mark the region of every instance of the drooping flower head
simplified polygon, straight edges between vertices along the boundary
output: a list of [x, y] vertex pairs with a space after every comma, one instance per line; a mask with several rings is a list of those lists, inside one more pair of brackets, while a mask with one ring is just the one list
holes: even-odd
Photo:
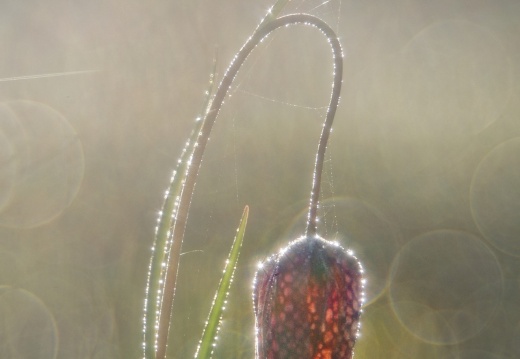
[[256, 359], [350, 359], [353, 355], [353, 349], [358, 331], [361, 308], [363, 297], [362, 267], [354, 255], [337, 244], [315, 236], [307, 236], [294, 241], [279, 253], [267, 259], [260, 267], [255, 276], [253, 297], [256, 321]]

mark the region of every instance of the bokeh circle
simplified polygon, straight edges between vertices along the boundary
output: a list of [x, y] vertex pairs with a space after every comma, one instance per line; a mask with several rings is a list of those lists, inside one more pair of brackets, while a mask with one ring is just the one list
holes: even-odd
[[431, 343], [427, 343], [412, 335], [399, 321], [395, 316], [390, 303], [378, 303], [366, 309], [361, 318], [361, 334], [357, 341], [355, 348], [355, 359], [372, 359], [376, 358], [395, 359], [444, 359], [450, 354], [456, 354], [459, 350], [458, 346], [442, 346]]
[[0, 179], [0, 226], [16, 228], [31, 228], [48, 222], [60, 215], [65, 208], [70, 205], [79, 190], [84, 175], [84, 157], [81, 142], [75, 131], [64, 116], [52, 108], [44, 104], [30, 101], [11, 101], [0, 105], [0, 158], [2, 169]]
[[19, 158], [22, 153], [17, 153], [16, 149], [20, 144], [17, 142], [23, 139], [23, 130], [15, 115], [10, 108], [4, 104], [0, 104], [0, 211], [7, 205], [13, 193], [13, 189], [16, 182], [16, 174], [18, 170]]
[[367, 166], [367, 162], [380, 158], [389, 178], [401, 181], [426, 173], [432, 175], [443, 171], [450, 162], [446, 162], [446, 158], [461, 159], [474, 140], [474, 136], [494, 123], [505, 110], [512, 96], [512, 66], [508, 50], [502, 43], [499, 36], [491, 29], [466, 20], [446, 20], [434, 23], [418, 32], [402, 49], [373, 63], [368, 62], [367, 67], [356, 75], [352, 104], [354, 122], [350, 135], [350, 146], [356, 146], [352, 153], [363, 152], [363, 159], [358, 168], [360, 178], [370, 178], [372, 166]]
[[36, 296], [30, 292], [23, 289], [16, 289], [9, 286], [0, 286], [0, 358], [23, 359], [55, 359], [58, 352], [58, 332], [56, 323], [54, 317], [45, 304]]
[[391, 303], [396, 316], [410, 333], [424, 341], [437, 344], [457, 344], [479, 333], [493, 316], [502, 298], [503, 280], [501, 268], [495, 255], [478, 237], [465, 232], [449, 230], [438, 230], [418, 236], [404, 246], [394, 260], [391, 270], [389, 291]]
[[495, 247], [510, 255], [520, 256], [520, 242], [519, 238], [520, 230], [520, 136], [504, 142], [497, 146], [484, 157], [476, 169], [472, 180], [470, 194], [471, 208], [474, 221], [485, 238], [491, 242]]

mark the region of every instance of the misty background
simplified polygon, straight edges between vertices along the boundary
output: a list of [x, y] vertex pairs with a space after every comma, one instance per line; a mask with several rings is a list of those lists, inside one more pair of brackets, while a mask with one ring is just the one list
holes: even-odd
[[[217, 79], [272, 5], [273, 0], [81, 1], [50, 0], [45, 2], [4, 0], [0, 4], [0, 351], [1, 359], [140, 358], [144, 289], [155, 224], [169, 178], [202, 105], [216, 49], [218, 54]], [[516, 0], [398, 0], [394, 1], [292, 0], [283, 13], [307, 12], [322, 18], [338, 33], [344, 52], [343, 92], [326, 158], [322, 190], [320, 234], [354, 250], [366, 269], [367, 297], [355, 358], [466, 359], [511, 359], [520, 357], [520, 2]], [[181, 260], [169, 352], [171, 358], [192, 358], [244, 205], [251, 206], [248, 226], [215, 357], [220, 358], [254, 358], [254, 337], [251, 286], [257, 263], [303, 233], [317, 142], [331, 90], [332, 62], [329, 46], [317, 29], [295, 26], [275, 32], [254, 51], [236, 79], [213, 130], [195, 190]]]

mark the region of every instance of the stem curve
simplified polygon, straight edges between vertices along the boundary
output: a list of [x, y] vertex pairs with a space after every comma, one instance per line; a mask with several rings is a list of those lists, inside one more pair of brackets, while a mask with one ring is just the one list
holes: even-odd
[[342, 71], [343, 67], [341, 46], [335, 32], [322, 20], [312, 15], [306, 14], [291, 14], [275, 19], [260, 27], [246, 42], [234, 58], [227, 70], [217, 90], [209, 111], [206, 115], [197, 140], [197, 146], [188, 162], [188, 167], [176, 217], [172, 230], [172, 241], [165, 280], [161, 312], [158, 331], [156, 359], [165, 359], [173, 299], [175, 294], [179, 257], [187, 221], [189, 209], [196, 180], [202, 159], [213, 125], [231, 85], [243, 63], [258, 43], [272, 32], [281, 27], [300, 24], [312, 26], [321, 31], [326, 37], [332, 49], [334, 64], [334, 75], [331, 98], [323, 126], [316, 156], [309, 207], [306, 236], [315, 236], [317, 229], [317, 213], [324, 156], [332, 124], [339, 101], [342, 79]]

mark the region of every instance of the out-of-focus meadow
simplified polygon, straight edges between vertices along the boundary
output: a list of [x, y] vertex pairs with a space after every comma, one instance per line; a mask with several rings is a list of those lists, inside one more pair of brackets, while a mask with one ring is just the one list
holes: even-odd
[[[139, 358], [145, 281], [156, 219], [172, 171], [196, 117], [200, 112], [216, 46], [218, 46], [218, 77], [273, 3], [268, 0], [99, 1], [2, 1], [0, 11], [0, 359]], [[344, 48], [344, 87], [327, 157], [322, 193], [321, 234], [353, 249], [365, 266], [367, 281], [367, 298], [356, 359], [511, 359], [520, 357], [520, 14], [519, 0], [482, 0], [314, 1], [294, 0], [285, 11], [309, 12], [323, 18], [337, 31]], [[257, 262], [303, 233], [317, 140], [330, 94], [332, 63], [328, 44], [317, 30], [299, 26], [277, 31], [254, 52], [237, 78], [215, 126], [199, 176], [186, 233], [173, 317], [170, 358], [192, 358], [244, 205], [250, 205], [249, 224], [216, 353], [217, 358], [253, 358], [254, 345], [251, 285]]]

